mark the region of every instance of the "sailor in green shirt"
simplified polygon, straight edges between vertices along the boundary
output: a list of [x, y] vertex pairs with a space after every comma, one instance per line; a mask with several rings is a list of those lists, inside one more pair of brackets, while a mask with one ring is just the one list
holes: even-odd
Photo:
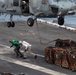
[[12, 45], [11, 44], [10, 48], [14, 46], [15, 47], [14, 50], [17, 56], [18, 58], [18, 56], [23, 57], [22, 53], [19, 51], [21, 46], [21, 45], [18, 41], [14, 40], [13, 41], [9, 41]]

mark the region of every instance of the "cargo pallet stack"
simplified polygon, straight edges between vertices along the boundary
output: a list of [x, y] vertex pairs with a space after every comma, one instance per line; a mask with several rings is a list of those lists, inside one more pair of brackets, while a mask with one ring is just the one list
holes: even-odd
[[46, 47], [45, 50], [45, 57], [44, 58], [46, 62], [57, 65], [58, 66], [70, 69], [72, 69], [72, 71], [75, 71], [76, 69], [76, 42], [71, 40], [72, 41], [68, 40], [57, 39], [55, 45], [55, 47]]

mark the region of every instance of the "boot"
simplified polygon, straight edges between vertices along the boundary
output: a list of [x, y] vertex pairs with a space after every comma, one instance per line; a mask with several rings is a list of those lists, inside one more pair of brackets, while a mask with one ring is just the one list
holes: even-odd
[[37, 55], [35, 55], [34, 59], [37, 59]]

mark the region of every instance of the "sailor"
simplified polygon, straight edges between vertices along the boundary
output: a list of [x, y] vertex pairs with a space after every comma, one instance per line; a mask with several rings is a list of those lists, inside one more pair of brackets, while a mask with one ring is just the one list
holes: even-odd
[[26, 59], [27, 58], [27, 54], [30, 53], [31, 55], [35, 55], [35, 60], [37, 58], [37, 54], [36, 56], [31, 50], [31, 47], [32, 45], [25, 41], [19, 41], [19, 44], [20, 42], [25, 49], [24, 50], [24, 57], [22, 58]]
[[10, 48], [14, 46], [15, 47], [14, 50], [16, 54], [17, 58], [19, 55], [19, 57], [23, 57], [22, 53], [19, 51], [21, 46], [22, 45], [18, 42], [20, 41], [13, 40], [12, 41], [8, 41], [12, 44], [10, 47]]
[[22, 1], [22, 6], [21, 4], [22, 8], [22, 12], [24, 13], [27, 13], [29, 11], [29, 7], [26, 1]]

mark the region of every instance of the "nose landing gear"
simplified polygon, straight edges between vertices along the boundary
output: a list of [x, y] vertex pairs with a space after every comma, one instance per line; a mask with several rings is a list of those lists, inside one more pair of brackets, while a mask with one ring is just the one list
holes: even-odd
[[63, 25], [64, 23], [64, 17], [60, 16], [62, 17], [58, 17], [58, 23], [59, 25]]

